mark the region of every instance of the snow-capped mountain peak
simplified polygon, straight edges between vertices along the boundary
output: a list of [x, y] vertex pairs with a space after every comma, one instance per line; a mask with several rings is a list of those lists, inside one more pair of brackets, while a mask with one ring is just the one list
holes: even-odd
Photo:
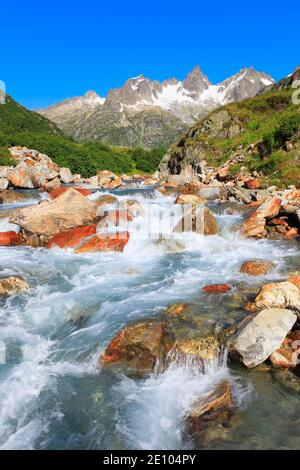
[[105, 112], [121, 113], [120, 122], [126, 122], [126, 115], [136, 113], [153, 108], [168, 112], [186, 124], [192, 123], [215, 107], [254, 96], [267, 86], [274, 84], [274, 80], [264, 73], [258, 72], [253, 68], [244, 68], [235, 75], [216, 85], [212, 84], [197, 65], [183, 81], [173, 78], [161, 82], [149, 79], [142, 74], [128, 79], [122, 87], [110, 90], [106, 98], [102, 98], [95, 91], [90, 91], [81, 97], [66, 100], [39, 112], [55, 120], [57, 114], [60, 118], [64, 113], [69, 113], [75, 110], [82, 109], [86, 111], [101, 109]]

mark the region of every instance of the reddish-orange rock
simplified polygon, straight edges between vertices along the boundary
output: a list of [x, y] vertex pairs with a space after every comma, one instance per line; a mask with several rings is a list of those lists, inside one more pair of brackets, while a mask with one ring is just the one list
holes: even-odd
[[281, 200], [277, 198], [269, 198], [259, 206], [255, 212], [251, 216], [247, 218], [243, 224], [242, 229], [242, 235], [245, 237], [255, 237], [260, 238], [266, 235], [266, 231], [265, 233], [266, 220], [275, 218], [278, 214], [280, 210], [281, 206]]
[[240, 268], [240, 272], [253, 276], [263, 275], [267, 274], [270, 271], [275, 267], [274, 263], [268, 261], [260, 260], [250, 260], [243, 263]]
[[73, 248], [79, 245], [85, 238], [90, 237], [96, 233], [96, 224], [91, 224], [93, 225], [89, 225], [68, 230], [69, 231], [62, 232], [52, 237], [47, 244], [47, 248], [51, 248], [55, 246], [62, 248]]
[[[49, 193], [51, 199], [55, 199], [62, 194], [66, 192], [66, 191], [71, 188], [65, 187], [60, 187], [52, 189]], [[92, 193], [91, 192], [89, 189], [83, 188], [79, 188], [75, 187], [73, 188], [72, 188], [84, 196], [88, 196]]]
[[22, 243], [22, 239], [20, 235], [13, 231], [8, 231], [10, 232], [0, 232], [0, 246], [13, 246], [18, 245]]
[[130, 236], [128, 232], [123, 232], [115, 234], [98, 234], [92, 237], [85, 242], [78, 248], [74, 251], [77, 253], [94, 252], [100, 251], [105, 252], [113, 251], [123, 252], [125, 247], [129, 240]]
[[270, 359], [271, 362], [274, 367], [278, 367], [293, 368], [297, 366], [299, 362], [300, 356], [300, 331], [295, 331], [287, 335], [279, 349], [278, 349], [271, 354]]
[[228, 284], [216, 284], [214, 285], [209, 285], [202, 288], [203, 291], [207, 293], [226, 293], [232, 289], [232, 287]]
[[257, 179], [250, 179], [246, 181], [245, 182], [245, 187], [248, 189], [252, 190], [259, 189], [260, 187], [260, 181]]

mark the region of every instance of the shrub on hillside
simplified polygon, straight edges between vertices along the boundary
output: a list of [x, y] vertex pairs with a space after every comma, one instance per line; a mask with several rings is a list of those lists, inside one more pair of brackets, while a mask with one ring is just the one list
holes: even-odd
[[0, 166], [16, 166], [17, 164], [16, 160], [15, 160], [12, 158], [11, 157], [7, 147], [0, 147]]
[[68, 167], [74, 173], [78, 173], [87, 178], [95, 174], [101, 170], [107, 169], [119, 174], [124, 173], [144, 172], [153, 173], [156, 169], [164, 153], [164, 149], [156, 149], [152, 150], [136, 149], [109, 146], [100, 142], [76, 143], [72, 139], [65, 136], [45, 134], [38, 134], [27, 131], [19, 133], [0, 133], [0, 147], [7, 147], [15, 145], [20, 145], [35, 149], [42, 153], [46, 154], [62, 167]]

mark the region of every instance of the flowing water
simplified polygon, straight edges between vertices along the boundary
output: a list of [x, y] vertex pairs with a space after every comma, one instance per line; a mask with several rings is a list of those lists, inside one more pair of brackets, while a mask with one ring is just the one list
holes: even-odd
[[[131, 238], [123, 253], [74, 254], [72, 250], [26, 248], [22, 247], [0, 248], [0, 275], [22, 275], [32, 286], [28, 293], [1, 300], [0, 338], [5, 346], [6, 364], [0, 364], [0, 449], [189, 449], [196, 445], [185, 433], [185, 417], [193, 402], [225, 377], [231, 383], [239, 420], [228, 436], [206, 446], [222, 448], [300, 448], [300, 391], [288, 387], [270, 369], [249, 371], [237, 366], [227, 365], [226, 358], [206, 367], [205, 373], [175, 362], [164, 373], [154, 373], [146, 379], [133, 379], [112, 371], [101, 370], [97, 360], [114, 335], [125, 325], [134, 320], [159, 317], [164, 308], [173, 302], [187, 302], [193, 304], [194, 312], [219, 329], [234, 323], [245, 315], [235, 295], [239, 286], [258, 286], [267, 280], [282, 279], [287, 270], [296, 268], [300, 258], [297, 243], [243, 240], [238, 235], [237, 229], [244, 214], [225, 205], [212, 207], [222, 228], [221, 236], [205, 237], [191, 233], [178, 234], [177, 239], [182, 251], [172, 250], [169, 245], [147, 237], [150, 208], [154, 231], [163, 229], [165, 236], [173, 230], [162, 216], [173, 204], [173, 196], [162, 196], [153, 189], [114, 191], [121, 201], [127, 197], [137, 199], [143, 206], [144, 214], [133, 221]], [[253, 257], [277, 261], [277, 269], [269, 275], [253, 279], [239, 273], [240, 263]], [[230, 282], [236, 288], [226, 295], [207, 296], [200, 290], [205, 284]], [[0, 221], [0, 231], [15, 229], [8, 224], [7, 211], [12, 208], [3, 206]]]

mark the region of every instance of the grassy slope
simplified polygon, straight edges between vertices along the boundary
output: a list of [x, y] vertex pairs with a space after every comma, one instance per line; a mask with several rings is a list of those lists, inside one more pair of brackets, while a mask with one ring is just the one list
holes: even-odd
[[8, 95], [6, 97], [6, 103], [0, 106], [0, 128], [1, 132], [16, 132], [27, 131], [48, 134], [62, 135], [62, 132], [57, 127], [57, 126], [46, 118], [32, 111], [28, 110], [16, 102]]
[[[266, 184], [292, 184], [299, 183], [298, 177], [300, 173], [300, 141], [299, 137], [300, 119], [300, 106], [292, 103], [292, 90], [285, 89], [280, 91], [271, 91], [266, 94], [228, 105], [224, 107], [230, 114], [233, 122], [241, 126], [242, 132], [233, 138], [225, 139], [207, 138], [210, 149], [208, 156], [209, 163], [216, 167], [225, 163], [236, 150], [242, 146], [245, 147], [263, 142], [261, 153], [251, 153], [242, 165], [252, 170], [258, 170], [265, 176]], [[294, 141], [294, 151], [286, 152], [283, 147], [283, 141], [273, 142], [276, 135], [286, 122], [295, 122], [299, 125], [294, 126], [288, 139]], [[231, 170], [237, 173], [241, 165], [236, 165]], [[197, 125], [200, 129], [202, 122]], [[199, 140], [202, 138], [200, 133]]]

